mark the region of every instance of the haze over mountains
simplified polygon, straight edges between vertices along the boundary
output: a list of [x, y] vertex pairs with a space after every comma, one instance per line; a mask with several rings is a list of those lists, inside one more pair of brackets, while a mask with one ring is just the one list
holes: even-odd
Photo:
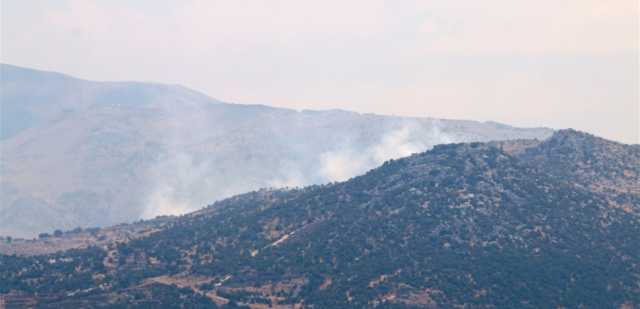
[[[122, 237], [111, 242], [89, 242], [96, 247], [42, 256], [26, 257], [0, 255], [0, 289], [8, 306], [74, 307], [177, 307], [326, 308], [635, 308], [640, 305], [640, 145], [624, 145], [572, 130], [560, 130], [544, 141], [528, 140], [440, 145], [427, 152], [389, 161], [363, 175], [344, 182], [292, 190], [260, 190], [224, 200], [189, 215], [134, 224], [118, 228], [141, 231], [131, 240]], [[48, 240], [53, 243], [88, 232], [108, 239], [114, 230], [67, 233]]]
[[553, 131], [544, 128], [522, 129], [496, 123], [371, 115], [337, 110], [325, 111], [299, 111], [256, 105], [227, 104], [181, 86], [133, 82], [99, 82], [87, 81], [56, 73], [39, 71], [2, 64], [0, 70], [2, 81], [0, 96], [1, 119], [0, 204], [0, 235], [31, 237], [40, 232], [78, 227], [103, 226], [166, 214], [179, 214], [194, 210], [224, 197], [264, 187], [298, 186], [344, 180], [362, 173], [387, 160], [426, 150], [439, 143], [481, 141], [548, 137]]

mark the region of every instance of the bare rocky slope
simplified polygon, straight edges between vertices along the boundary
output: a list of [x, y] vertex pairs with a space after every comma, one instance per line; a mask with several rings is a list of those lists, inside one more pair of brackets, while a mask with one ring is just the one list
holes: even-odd
[[640, 146], [616, 143], [573, 130], [561, 130], [545, 141], [526, 140], [439, 145], [427, 152], [387, 162], [361, 176], [342, 182], [291, 190], [261, 190], [226, 199], [191, 214], [160, 221], [149, 234], [92, 247], [47, 255], [26, 257], [0, 255], [0, 292], [10, 306], [74, 307], [181, 306], [185, 307], [322, 308], [634, 308], [640, 305]]
[[227, 104], [180, 86], [132, 82], [91, 82], [56, 73], [40, 71], [0, 64], [0, 235], [32, 237], [42, 232], [79, 227], [104, 226], [167, 214], [179, 214], [195, 210], [212, 201], [260, 188], [309, 185], [345, 180], [391, 159], [423, 151], [441, 143], [549, 137], [550, 129], [521, 129], [495, 123], [383, 116], [342, 111], [297, 111], [257, 105]]

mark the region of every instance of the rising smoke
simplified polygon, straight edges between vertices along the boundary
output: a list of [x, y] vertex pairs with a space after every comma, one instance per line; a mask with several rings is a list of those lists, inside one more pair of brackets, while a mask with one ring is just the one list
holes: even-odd
[[[236, 161], [219, 162], [216, 156], [203, 157], [186, 151], [172, 151], [149, 171], [150, 181], [154, 184], [147, 197], [142, 217], [151, 218], [160, 215], [178, 215], [196, 210], [217, 200], [241, 193], [266, 187], [278, 188], [283, 187], [296, 187], [345, 180], [363, 173], [382, 164], [386, 160], [400, 158], [411, 154], [428, 150], [436, 144], [455, 142], [453, 138], [441, 132], [438, 120], [422, 121], [405, 120], [392, 126], [367, 143], [358, 143], [350, 139], [338, 145], [324, 145], [329, 151], [297, 154], [295, 158], [282, 156], [275, 159], [277, 164], [251, 164], [244, 161], [239, 153]], [[301, 141], [291, 141], [289, 145], [279, 140], [279, 147], [290, 148]], [[253, 158], [258, 161], [273, 162], [274, 157]], [[318, 143], [308, 139], [305, 143]], [[344, 132], [335, 132], [335, 134], [344, 134]]]

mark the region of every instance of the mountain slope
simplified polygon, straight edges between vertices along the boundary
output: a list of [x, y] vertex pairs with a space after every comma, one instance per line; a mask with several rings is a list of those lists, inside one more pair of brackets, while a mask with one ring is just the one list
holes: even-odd
[[422, 151], [441, 143], [549, 137], [549, 129], [519, 129], [495, 123], [382, 116], [341, 111], [298, 111], [255, 105], [226, 104], [180, 86], [130, 82], [91, 82], [56, 73], [31, 70], [8, 65], [0, 65], [1, 86], [0, 97], [1, 122], [0, 147], [0, 235], [29, 237], [56, 229], [109, 225], [167, 214], [179, 214], [194, 210], [214, 200], [265, 187], [299, 186], [345, 180], [380, 164], [386, 160]]
[[[156, 289], [166, 289], [181, 295], [180, 301], [213, 305], [206, 302], [247, 304], [256, 309], [266, 305], [324, 308], [409, 307], [448, 308], [459, 306], [471, 308], [602, 308], [633, 307], [640, 304], [640, 204], [630, 203], [627, 209], [616, 204], [617, 192], [584, 186], [594, 178], [621, 183], [640, 165], [637, 146], [622, 145], [574, 131], [559, 131], [547, 141], [438, 145], [431, 151], [387, 162], [378, 168], [346, 182], [294, 190], [258, 191], [223, 200], [195, 213], [177, 218], [153, 234], [123, 243], [41, 257], [1, 257], [0, 292], [15, 291], [6, 299], [54, 305], [149, 304]], [[548, 159], [561, 166], [579, 164], [583, 169], [580, 173], [548, 166]], [[575, 161], [585, 147], [591, 150], [589, 165]], [[637, 184], [624, 193], [637, 199]], [[618, 163], [602, 162], [613, 157], [621, 159]], [[568, 139], [577, 143], [556, 143]]]

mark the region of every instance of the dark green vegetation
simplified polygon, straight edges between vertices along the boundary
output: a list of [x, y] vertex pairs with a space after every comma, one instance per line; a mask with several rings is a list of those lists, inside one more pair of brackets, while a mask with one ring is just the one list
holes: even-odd
[[254, 308], [280, 307], [349, 308], [395, 308], [418, 307], [451, 308], [459, 305], [468, 308], [610, 308], [640, 306], [640, 147], [611, 142], [582, 133], [569, 130], [559, 132], [547, 140], [441, 145], [428, 152], [393, 161], [347, 182], [287, 191], [259, 191], [227, 199], [195, 213], [178, 218], [148, 236], [107, 246], [34, 257], [0, 257], [0, 293], [11, 293], [6, 299], [59, 306], [72, 303], [76, 306], [199, 306], [227, 306], [248, 305]]

